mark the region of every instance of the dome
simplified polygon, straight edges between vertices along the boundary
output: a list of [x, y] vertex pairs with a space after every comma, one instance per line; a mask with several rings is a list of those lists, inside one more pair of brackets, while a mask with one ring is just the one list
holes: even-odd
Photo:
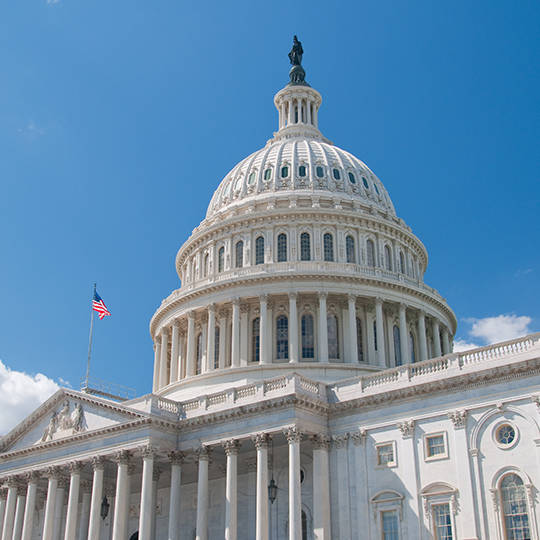
[[215, 192], [209, 205], [206, 217], [211, 218], [222, 211], [229, 210], [235, 206], [256, 198], [274, 197], [277, 193], [285, 197], [298, 196], [305, 194], [325, 196], [329, 194], [347, 198], [365, 205], [374, 206], [393, 215], [395, 211], [389, 196], [382, 183], [364, 163], [348, 152], [316, 137], [304, 137], [286, 138], [276, 137], [268, 142], [266, 146], [250, 155], [235, 166], [224, 178]]

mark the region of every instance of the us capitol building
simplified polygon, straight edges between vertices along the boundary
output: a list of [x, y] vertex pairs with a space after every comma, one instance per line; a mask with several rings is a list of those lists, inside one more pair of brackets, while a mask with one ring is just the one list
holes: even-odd
[[539, 539], [540, 437], [540, 334], [461, 353], [451, 352], [457, 319], [443, 297], [423, 281], [428, 259], [425, 247], [396, 212], [385, 186], [362, 161], [328, 141], [318, 128], [322, 96], [305, 81], [301, 44], [295, 39], [291, 55], [290, 81], [273, 99], [279, 114], [279, 129], [263, 148], [246, 157], [226, 175], [212, 197], [205, 218], [178, 251], [175, 266], [182, 285], [163, 300], [149, 324], [155, 350], [152, 393], [123, 402], [62, 388], [0, 441], [0, 527], [2, 540], [193, 540], [302, 540]]

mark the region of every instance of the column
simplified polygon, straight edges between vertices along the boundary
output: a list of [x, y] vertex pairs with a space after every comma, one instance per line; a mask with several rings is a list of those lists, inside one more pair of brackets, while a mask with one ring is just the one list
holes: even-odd
[[22, 485], [18, 488], [14, 521], [14, 527], [12, 539], [15, 540], [20, 540], [23, 526], [24, 514], [26, 499], [26, 491]]
[[0, 491], [0, 540], [1, 540], [4, 520], [5, 511], [6, 507], [7, 489], [5, 488], [1, 488]]
[[307, 122], [310, 126], [312, 122], [311, 117], [311, 104], [309, 99], [306, 99], [306, 102]]
[[156, 538], [156, 518], [157, 498], [157, 494], [159, 478], [161, 473], [161, 469], [155, 462], [154, 464], [152, 476], [152, 483], [151, 516], [151, 538], [154, 539]]
[[329, 466], [329, 450], [330, 438], [325, 435], [319, 435], [312, 437], [314, 447], [313, 452], [313, 516], [314, 540], [331, 540], [330, 513], [330, 507]]
[[388, 367], [395, 367], [395, 350], [394, 345], [393, 326], [394, 314], [388, 309], [385, 314], [386, 316], [386, 325], [388, 340]]
[[354, 482], [356, 486], [355, 501], [358, 527], [362, 527], [363, 535], [367, 538], [371, 538], [371, 524], [369, 504], [369, 488], [367, 478], [368, 478], [367, 451], [366, 446], [367, 432], [364, 428], [350, 434], [354, 445]]
[[223, 444], [226, 455], [226, 491], [225, 524], [225, 540], [237, 540], [237, 465], [238, 451], [240, 444], [238, 440], [229, 440]]
[[179, 332], [178, 345], [178, 375], [177, 380], [180, 380], [185, 377], [186, 368], [186, 364], [185, 345], [186, 345], [185, 332]]
[[87, 481], [83, 481], [81, 485], [83, 494], [82, 493], [82, 498], [80, 518], [79, 531], [78, 540], [87, 540], [88, 536], [89, 524], [90, 509], [91, 503], [91, 482]]
[[386, 360], [384, 328], [383, 307], [383, 300], [380, 298], [376, 298], [375, 305], [376, 322], [377, 342], [377, 346], [378, 364], [382, 367], [386, 367]]
[[172, 325], [171, 348], [171, 363], [169, 383], [175, 382], [178, 380], [179, 368], [179, 324], [176, 320]]
[[[349, 293], [348, 298], [348, 317], [349, 335], [350, 363], [358, 363], [358, 344], [357, 339], [356, 316], [356, 296]], [[320, 537], [324, 539], [324, 536]]]
[[367, 359], [368, 363], [372, 365], [376, 365], [378, 358], [376, 358], [375, 341], [374, 324], [373, 313], [371, 309], [366, 308], [365, 313], [365, 318], [367, 349]]
[[240, 365], [243, 367], [247, 366], [249, 362], [249, 345], [248, 338], [249, 334], [248, 329], [248, 323], [249, 307], [246, 303], [240, 306]]
[[208, 307], [208, 319], [207, 338], [206, 357], [207, 361], [205, 366], [204, 371], [209, 371], [214, 369], [215, 347], [215, 325], [216, 321], [215, 312], [215, 304], [211, 303]]
[[105, 461], [102, 456], [97, 456], [92, 459], [93, 475], [91, 501], [89, 522], [88, 537], [89, 540], [98, 540], [100, 536], [100, 532], [102, 519], [100, 515], [103, 494], [104, 470]]
[[195, 375], [196, 367], [195, 352], [196, 354], [195, 343], [195, 315], [193, 311], [188, 313], [187, 345], [187, 351], [186, 355], [187, 359], [186, 378], [187, 377]]
[[298, 324], [297, 301], [297, 293], [289, 293], [289, 363], [297, 363], [299, 360], [299, 335]]
[[227, 311], [222, 309], [219, 313], [219, 326], [220, 330], [219, 339], [219, 354], [218, 363], [219, 369], [224, 369], [226, 365], [226, 347], [227, 339], [226, 341], [227, 333]]
[[442, 351], [444, 355], [449, 354], [451, 351], [449, 336], [449, 332], [447, 328], [443, 326], [442, 331]]
[[401, 456], [402, 463], [408, 464], [403, 469], [401, 476], [403, 490], [410, 495], [408, 504], [403, 506], [403, 521], [408, 524], [408, 538], [422, 538], [422, 534], [423, 522], [419, 519], [420, 513], [419, 504], [418, 481], [419, 475], [416, 451], [417, 447], [415, 436], [415, 421], [411, 419], [396, 424], [402, 435], [401, 452]]
[[270, 441], [270, 435], [266, 433], [260, 433], [251, 438], [256, 448], [257, 460], [256, 498], [256, 540], [268, 540], [269, 536], [268, 483], [268, 445]]
[[82, 462], [73, 462], [69, 464], [70, 476], [70, 481], [68, 503], [66, 521], [65, 534], [64, 536], [65, 540], [72, 540], [76, 538], [77, 524], [79, 504], [79, 499], [81, 476]]
[[406, 315], [406, 304], [399, 304], [399, 322], [400, 340], [400, 344], [401, 356], [402, 364], [410, 363], [409, 348], [409, 338], [407, 330]]
[[153, 481], [153, 472], [155, 452], [153, 448], [149, 446], [144, 448], [143, 453], [143, 464], [141, 488], [141, 496], [139, 522], [139, 540], [152, 540], [152, 529], [151, 531], [153, 508], [152, 509], [153, 497]]
[[259, 344], [260, 352], [260, 364], [266, 364], [270, 363], [270, 350], [269, 352], [270, 343], [268, 335], [268, 319], [267, 304], [268, 298], [266, 294], [260, 296], [260, 340]]
[[[116, 454], [115, 459], [117, 466], [117, 473], [114, 511], [112, 531], [112, 540], [126, 540], [128, 533], [129, 501], [129, 482], [128, 475], [129, 463], [131, 455], [128, 450], [122, 450]], [[71, 540], [66, 536], [66, 540]]]
[[160, 365], [161, 347], [161, 343], [159, 337], [156, 337], [154, 345], [154, 365], [153, 380], [153, 384], [152, 391], [155, 392], [159, 389], [159, 375]]
[[232, 323], [231, 366], [234, 367], [240, 367], [240, 302], [238, 298], [234, 298], [232, 302]]
[[27, 486], [26, 501], [24, 516], [24, 520], [21, 537], [21, 540], [31, 540], [33, 530], [36, 502], [38, 477], [37, 473], [28, 473], [26, 477], [28, 484]]
[[437, 319], [433, 319], [432, 328], [433, 335], [434, 351], [434, 357], [440, 357], [442, 354], [441, 348], [440, 331], [439, 321]]
[[[53, 532], [55, 510], [59, 473], [59, 469], [52, 467], [47, 470], [48, 481], [48, 485], [45, 508], [42, 540], [52, 540]], [[6, 519], [4, 523], [4, 529], [5, 531], [7, 516], [7, 507], [6, 510]], [[3, 540], [7, 540], [7, 537], [3, 536]], [[9, 492], [8, 494], [8, 504], [9, 502]]]
[[198, 474], [197, 497], [196, 539], [197, 540], [208, 540], [208, 473], [210, 449], [204, 446], [198, 450]]
[[349, 480], [348, 457], [348, 445], [349, 433], [333, 437], [333, 444], [336, 451], [337, 471], [337, 499], [339, 538], [345, 540], [351, 540], [351, 519], [349, 493]]
[[327, 293], [322, 291], [319, 295], [319, 327], [318, 338], [319, 336], [318, 350], [319, 362], [328, 362], [328, 340], [327, 317]]
[[162, 328], [161, 333], [161, 345], [160, 368], [160, 373], [159, 377], [160, 383], [160, 387], [162, 388], [168, 384], [167, 366], [168, 354], [168, 328]]
[[61, 537], [64, 514], [64, 508], [66, 493], [68, 487], [68, 483], [66, 478], [63, 475], [58, 482], [57, 495], [57, 499], [55, 505], [55, 513], [53, 531], [53, 540], [60, 540]]
[[289, 540], [297, 540], [302, 538], [301, 515], [301, 489], [300, 466], [300, 448], [301, 434], [296, 427], [291, 427], [284, 432], [288, 442], [289, 448]]
[[169, 529], [168, 540], [179, 540], [180, 538], [179, 532], [180, 524], [180, 508], [181, 486], [181, 470], [184, 458], [184, 453], [177, 451], [172, 451], [169, 455], [171, 462], [171, 479], [170, 496], [169, 519]]
[[288, 120], [287, 125], [291, 125], [293, 122], [293, 101], [294, 100], [290, 99], [286, 102], [288, 103]]
[[426, 338], [425, 315], [425, 311], [419, 311], [418, 316], [418, 331], [419, 345], [420, 361], [423, 361], [427, 359], [427, 342]]

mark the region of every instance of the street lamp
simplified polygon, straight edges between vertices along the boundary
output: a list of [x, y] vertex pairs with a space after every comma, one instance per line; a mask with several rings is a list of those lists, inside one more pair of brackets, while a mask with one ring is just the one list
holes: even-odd
[[102, 501], [100, 514], [103, 520], [105, 520], [108, 515], [110, 507], [110, 505], [108, 501], [106, 496], [104, 496]]

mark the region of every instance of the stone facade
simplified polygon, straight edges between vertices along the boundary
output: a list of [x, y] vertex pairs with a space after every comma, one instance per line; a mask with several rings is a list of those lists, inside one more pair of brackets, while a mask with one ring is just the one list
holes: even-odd
[[263, 149], [246, 158], [226, 176], [213, 197], [205, 218], [177, 253], [176, 268], [182, 285], [164, 300], [149, 324], [155, 350], [152, 393], [123, 403], [63, 388], [0, 441], [0, 528], [2, 540], [124, 540], [135, 538], [146, 540], [227, 540], [478, 539], [539, 538], [540, 436], [540, 334], [463, 353], [451, 352], [457, 319], [444, 299], [423, 281], [428, 252], [399, 217], [382, 183], [363, 163], [324, 138], [317, 127], [321, 94], [307, 86], [288, 86], [276, 95], [280, 129]]

